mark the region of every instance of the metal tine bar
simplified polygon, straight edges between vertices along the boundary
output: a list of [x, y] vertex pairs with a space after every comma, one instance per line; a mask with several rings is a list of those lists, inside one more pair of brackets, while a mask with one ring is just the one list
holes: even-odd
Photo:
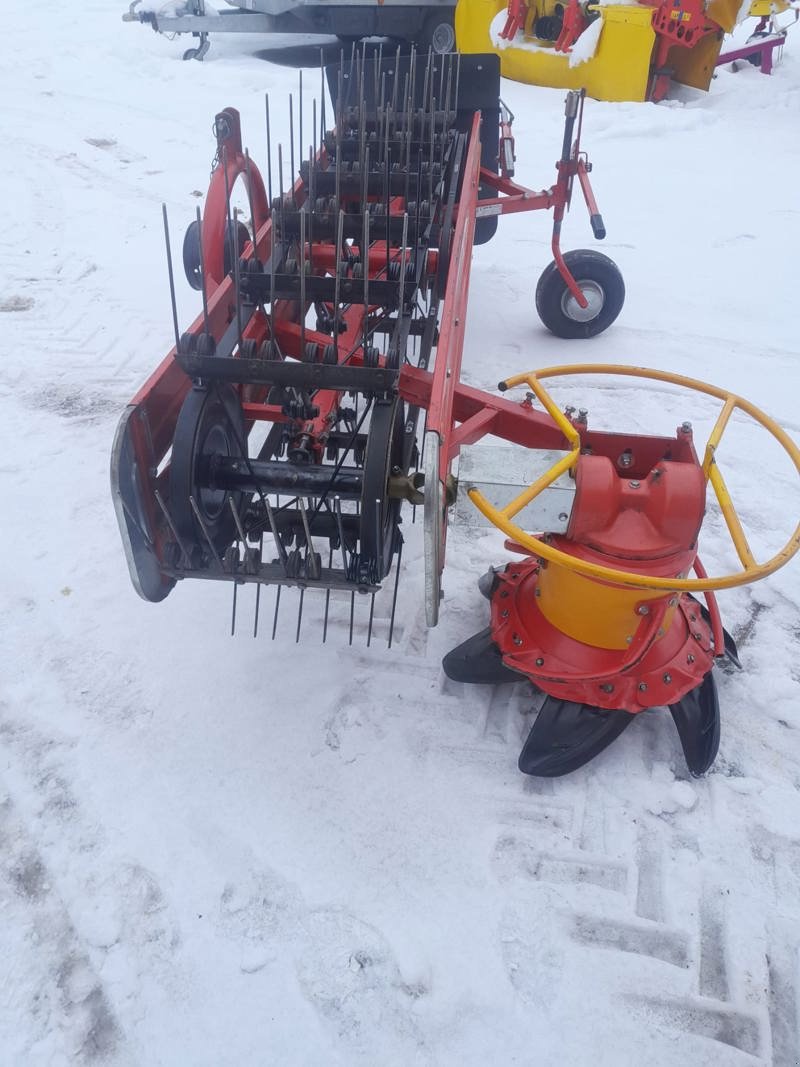
[[461, 53], [458, 53], [456, 61], [456, 79], [455, 86], [454, 109], [458, 111], [458, 104], [460, 84]]
[[176, 351], [180, 350], [180, 340], [177, 311], [174, 276], [170, 243], [167, 210], [166, 203], [162, 203], [162, 211], [166, 249], [172, 311], [174, 330]]
[[[256, 584], [256, 594], [253, 635], [254, 639], [257, 638], [258, 632], [261, 584], [260, 582]], [[259, 552], [259, 562], [263, 557], [263, 532], [260, 537]]]
[[390, 619], [388, 642], [387, 648], [391, 648], [392, 644], [396, 609], [402, 556], [403, 542], [401, 538], [397, 553], [395, 581], [394, 586]]
[[191, 557], [182, 539], [179, 534], [160, 492], [157, 488], [154, 492], [154, 496], [162, 511], [172, 533], [185, 559], [187, 565], [191, 568], [192, 564]]
[[351, 594], [350, 614], [349, 625], [349, 645], [352, 646], [353, 640], [354, 612], [355, 596], [354, 590]]
[[387, 280], [389, 275], [390, 257], [390, 177], [391, 151], [387, 145], [387, 157], [386, 170], [385, 193], [385, 208], [386, 212], [385, 225], [386, 257], [386, 264]]
[[224, 567], [223, 562], [211, 538], [206, 525], [199, 510], [198, 506], [193, 495], [190, 495], [189, 500], [190, 505], [205, 537], [207, 541], [220, 570], [224, 571]]
[[285, 569], [287, 569], [288, 559], [288, 555], [279, 535], [273, 510], [269, 500], [265, 499], [264, 503], [266, 508], [268, 520], [278, 553], [280, 559]]
[[[329, 586], [326, 590], [325, 599], [325, 603], [322, 644], [326, 643], [327, 636], [329, 613], [330, 595], [331, 591]], [[330, 545], [329, 552], [329, 558], [328, 569], [330, 570], [332, 566], [333, 554], [333, 547]]]
[[[428, 162], [429, 184], [429, 203], [433, 206], [433, 174], [434, 162], [435, 140], [435, 127], [434, 120], [436, 101], [434, 96], [432, 103], [431, 122], [430, 153]], [[418, 227], [416, 232], [419, 233]]]
[[306, 248], [306, 213], [301, 207], [300, 214], [300, 305], [299, 311], [300, 317], [300, 359], [305, 361], [306, 355]]
[[276, 594], [272, 632], [271, 638], [274, 642], [276, 636], [279, 612], [282, 586], [278, 585]]
[[380, 102], [378, 112], [377, 134], [378, 136], [378, 147], [382, 143], [383, 137], [384, 126], [386, 118], [386, 103], [385, 99], [386, 91], [386, 77], [385, 72], [382, 72], [380, 82]]
[[409, 105], [409, 117], [413, 116], [415, 95], [416, 83], [417, 54], [416, 45], [412, 45], [411, 54], [411, 67], [410, 82]]
[[271, 354], [275, 357], [277, 346], [275, 331], [275, 275], [276, 271], [275, 252], [275, 215], [273, 214], [270, 227], [270, 335], [270, 344], [272, 348]]
[[297, 500], [301, 516], [307, 548], [307, 552], [312, 552], [313, 548], [309, 524], [306, 510], [303, 498], [298, 496]]
[[231, 216], [230, 191], [227, 168], [227, 152], [223, 148], [222, 157], [226, 206], [226, 224], [230, 241], [231, 257], [233, 261], [236, 302], [236, 313], [238, 344], [240, 351], [242, 346], [241, 299], [239, 269], [239, 255], [237, 231]]
[[299, 150], [299, 156], [302, 161], [303, 142], [303, 73], [302, 68], [299, 71], [299, 98], [298, 105], [299, 135], [298, 144]]
[[315, 175], [314, 166], [315, 154], [314, 145], [309, 145], [309, 184], [307, 192], [308, 200], [308, 246], [309, 272], [313, 275], [313, 228], [315, 197]]
[[305, 588], [301, 586], [300, 591], [298, 610], [295, 644], [299, 643], [303, 610], [304, 600]]
[[446, 64], [448, 69], [447, 80], [445, 114], [445, 122], [450, 112], [451, 104], [452, 72], [453, 65], [452, 60], [452, 54], [445, 57], [450, 61]]
[[290, 143], [290, 174], [289, 178], [290, 184], [290, 189], [293, 184], [295, 172], [294, 135], [294, 117], [293, 94], [289, 92], [289, 121]]
[[399, 70], [401, 50], [399, 44], [396, 51], [394, 75], [395, 73], [393, 89], [392, 110], [396, 115], [397, 109], [397, 95], [399, 83]]
[[202, 232], [202, 220], [200, 208], [197, 205], [196, 212], [196, 218], [198, 230], [198, 236], [199, 254], [201, 278], [201, 285], [204, 325], [204, 333], [209, 334], [209, 325], [207, 295]]
[[235, 630], [237, 610], [238, 588], [238, 583], [234, 581], [233, 586], [232, 607], [231, 630], [231, 637], [235, 636]]
[[272, 209], [273, 194], [272, 181], [272, 166], [271, 143], [270, 121], [269, 94], [267, 93], [265, 97], [266, 127], [267, 147], [267, 165], [268, 187], [268, 194], [270, 210]]
[[228, 496], [228, 500], [230, 508], [239, 537], [243, 544], [243, 548], [246, 549], [246, 536], [241, 522], [240, 517], [234, 504], [232, 496]]
[[[431, 76], [432, 60], [432, 46], [429, 46], [427, 56], [423, 85], [423, 90], [421, 98], [422, 102], [422, 118], [424, 122], [424, 112], [428, 97], [429, 84]], [[424, 134], [424, 129], [421, 129], [420, 136], [421, 141]]]
[[363, 48], [359, 64], [359, 157], [361, 165], [363, 166], [366, 132], [366, 107], [364, 91], [365, 67], [365, 52]]
[[375, 68], [375, 94], [374, 92], [375, 99], [377, 102], [379, 90], [379, 83], [381, 75], [381, 70], [383, 55], [383, 42], [381, 41], [378, 52], [377, 62]]
[[367, 647], [371, 647], [371, 641], [373, 625], [375, 602], [375, 591], [371, 595], [371, 599], [369, 617], [367, 639]]
[[340, 208], [338, 214], [337, 238], [335, 284], [334, 307], [334, 342], [338, 349], [339, 338], [340, 294], [343, 230], [344, 213]]
[[343, 563], [343, 570], [346, 577], [348, 569], [347, 552], [345, 542], [344, 531], [341, 507], [341, 499], [337, 495], [334, 499], [334, 507], [341, 550]]
[[320, 113], [319, 142], [321, 146], [324, 142], [326, 112], [325, 89], [324, 56], [323, 50], [320, 48]]
[[278, 149], [279, 188], [279, 200], [281, 214], [284, 210], [284, 198], [283, 175], [283, 157], [282, 144], [279, 142]]
[[401, 255], [399, 281], [400, 281], [401, 311], [405, 304], [406, 290], [406, 270], [407, 246], [408, 224], [408, 212], [404, 210], [401, 245]]
[[370, 236], [370, 218], [368, 206], [365, 201], [364, 218], [364, 226], [362, 242], [362, 261], [364, 293], [363, 346], [365, 351], [369, 340], [369, 329], [368, 325], [369, 313], [369, 258]]

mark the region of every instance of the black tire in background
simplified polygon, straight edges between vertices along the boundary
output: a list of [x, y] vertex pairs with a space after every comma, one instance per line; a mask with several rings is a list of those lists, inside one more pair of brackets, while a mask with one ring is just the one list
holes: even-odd
[[589, 302], [589, 308], [582, 309], [566, 285], [554, 260], [543, 272], [537, 285], [535, 299], [537, 312], [545, 326], [557, 336], [568, 339], [593, 337], [601, 333], [615, 321], [624, 303], [625, 287], [621, 273], [615, 263], [607, 256], [593, 250], [580, 249], [567, 252], [564, 256], [565, 263]]

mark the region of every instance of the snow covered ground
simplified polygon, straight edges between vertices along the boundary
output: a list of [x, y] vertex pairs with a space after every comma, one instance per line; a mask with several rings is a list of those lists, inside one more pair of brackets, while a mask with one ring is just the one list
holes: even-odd
[[[499, 537], [451, 536], [441, 626], [424, 628], [420, 528], [409, 526], [395, 649], [363, 648], [366, 618], [349, 650], [345, 617], [323, 649], [317, 612], [305, 615], [299, 647], [289, 616], [272, 644], [266, 624], [254, 642], [246, 620], [230, 639], [228, 591], [202, 583], [182, 585], [159, 607], [138, 600], [128, 578], [108, 488], [109, 453], [116, 422], [131, 395], [172, 344], [159, 206], [165, 200], [178, 235], [207, 187], [214, 112], [235, 105], [255, 159], [263, 157], [263, 92], [278, 100], [297, 87], [297, 71], [255, 55], [268, 41], [219, 38], [203, 64], [180, 62], [183, 47], [120, 21], [122, 5], [106, 0], [64, 4], [5, 0], [1, 93], [3, 231], [0, 246], [0, 627], [0, 1064], [335, 1065], [790, 1065], [798, 1063], [798, 947], [800, 940], [800, 563], [753, 587], [721, 595], [724, 620], [738, 640], [745, 671], [718, 675], [724, 723], [720, 757], [706, 780], [689, 781], [670, 717], [649, 712], [591, 765], [561, 781], [524, 779], [515, 762], [535, 706], [526, 687], [469, 690], [443, 680], [440, 657], [487, 619], [474, 579], [504, 556]], [[567, 344], [550, 337], [535, 319], [531, 290], [549, 258], [547, 218], [534, 214], [501, 222], [497, 239], [475, 252], [465, 369], [469, 381], [490, 388], [507, 373], [562, 362], [631, 362], [694, 375], [748, 396], [799, 436], [800, 370], [797, 279], [800, 242], [800, 34], [771, 79], [750, 68], [720, 72], [708, 96], [686, 91], [664, 105], [587, 103], [585, 134], [611, 254], [626, 274], [628, 301], [616, 325], [596, 341]], [[800, 511], [797, 480], [763, 435], [736, 418], [719, 457], [761, 558], [785, 541]], [[594, 426], [668, 430], [689, 417], [698, 436], [711, 427], [717, 408], [666, 388], [570, 381], [555, 395], [588, 408]], [[548, 186], [561, 140], [562, 93], [509, 84], [502, 91], [516, 118], [520, 181]], [[713, 512], [701, 545], [708, 569], [733, 567], [735, 557]], [[566, 224], [566, 247], [593, 244], [582, 209]], [[181, 321], [197, 314], [197, 295], [180, 283]]]

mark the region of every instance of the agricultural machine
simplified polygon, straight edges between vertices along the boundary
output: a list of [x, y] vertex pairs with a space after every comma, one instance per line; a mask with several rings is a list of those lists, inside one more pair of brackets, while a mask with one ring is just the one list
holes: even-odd
[[[390, 604], [387, 644], [392, 646], [403, 543], [402, 511], [422, 509], [426, 622], [438, 623], [448, 524], [458, 506], [473, 506], [504, 533], [517, 561], [488, 572], [479, 584], [490, 603], [490, 624], [445, 656], [444, 671], [462, 682], [492, 684], [529, 679], [544, 701], [519, 761], [525, 773], [548, 776], [565, 774], [597, 754], [646, 707], [670, 707], [691, 772], [702, 774], [714, 760], [719, 738], [719, 712], [712, 668], [715, 657], [736, 661], [736, 648], [722, 627], [713, 590], [742, 584], [775, 570], [798, 549], [800, 533], [768, 564], [756, 564], [715, 462], [716, 446], [734, 409], [746, 411], [780, 441], [800, 469], [800, 452], [779, 428], [742, 398], [674, 375], [635, 368], [570, 366], [527, 372], [501, 383], [499, 395], [467, 385], [460, 376], [473, 246], [491, 239], [501, 215], [530, 210], [553, 210], [552, 261], [539, 279], [535, 303], [548, 329], [565, 338], [591, 337], [612, 324], [622, 305], [625, 285], [613, 261], [593, 250], [562, 253], [559, 231], [578, 183], [597, 239], [605, 236], [581, 142], [583, 94], [567, 94], [564, 137], [554, 185], [537, 192], [514, 182], [511, 118], [499, 99], [498, 57], [368, 57], [354, 50], [326, 72], [334, 109], [332, 129], [314, 104], [309, 151], [295, 154], [295, 129], [303, 142], [303, 113], [291, 112], [290, 183], [282, 180], [287, 153], [267, 147], [267, 184], [242, 144], [238, 113], [230, 107], [215, 116], [216, 153], [208, 197], [183, 239], [186, 277], [200, 295], [203, 309], [187, 331], [179, 333], [167, 216], [164, 212], [176, 344], [121, 416], [110, 471], [117, 515], [133, 584], [143, 598], [157, 603], [186, 578], [228, 582], [235, 598], [244, 586], [255, 586], [255, 633], [263, 587], [274, 586], [273, 638], [283, 601], [297, 596], [296, 637], [300, 637], [304, 598], [317, 592], [325, 642], [331, 605], [349, 604], [350, 642], [356, 610], [369, 617], [367, 643], [372, 641], [376, 594]], [[586, 411], [558, 407], [543, 384], [551, 377], [581, 373], [621, 374], [678, 383], [722, 399], [722, 413], [700, 459], [687, 422], [668, 437], [590, 430]], [[696, 553], [710, 480], [742, 562], [741, 573], [709, 579]], [[523, 460], [544, 456], [545, 473], [516, 485], [455, 466], [490, 436]], [[231, 209], [236, 188], [247, 195], [244, 216]]]
[[[610, 101], [662, 100], [673, 82], [707, 91], [716, 66], [740, 58], [760, 66], [764, 74], [772, 71], [774, 51], [783, 47], [790, 22], [778, 18], [787, 12], [797, 20], [799, 8], [790, 0], [754, 0], [746, 10], [738, 0], [639, 0], [623, 3], [596, 3], [591, 0], [459, 0], [456, 11], [456, 31], [459, 50], [465, 53], [495, 51], [501, 57], [502, 75], [518, 81], [561, 88], [584, 88], [593, 98]], [[759, 20], [747, 44], [721, 55], [723, 38], [733, 30], [745, 14]]]

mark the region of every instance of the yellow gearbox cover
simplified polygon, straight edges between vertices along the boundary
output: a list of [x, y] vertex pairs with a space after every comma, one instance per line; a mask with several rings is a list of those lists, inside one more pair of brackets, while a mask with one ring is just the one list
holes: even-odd
[[642, 101], [646, 99], [655, 34], [652, 25], [653, 8], [637, 5], [608, 5], [601, 8], [603, 25], [595, 54], [592, 58], [571, 67], [568, 56], [520, 35], [512, 42], [500, 41], [499, 34], [505, 20], [506, 0], [457, 0], [455, 23], [458, 50], [465, 53], [495, 52], [500, 56], [502, 76], [524, 83], [566, 89], [584, 89], [594, 99], [609, 101]]

